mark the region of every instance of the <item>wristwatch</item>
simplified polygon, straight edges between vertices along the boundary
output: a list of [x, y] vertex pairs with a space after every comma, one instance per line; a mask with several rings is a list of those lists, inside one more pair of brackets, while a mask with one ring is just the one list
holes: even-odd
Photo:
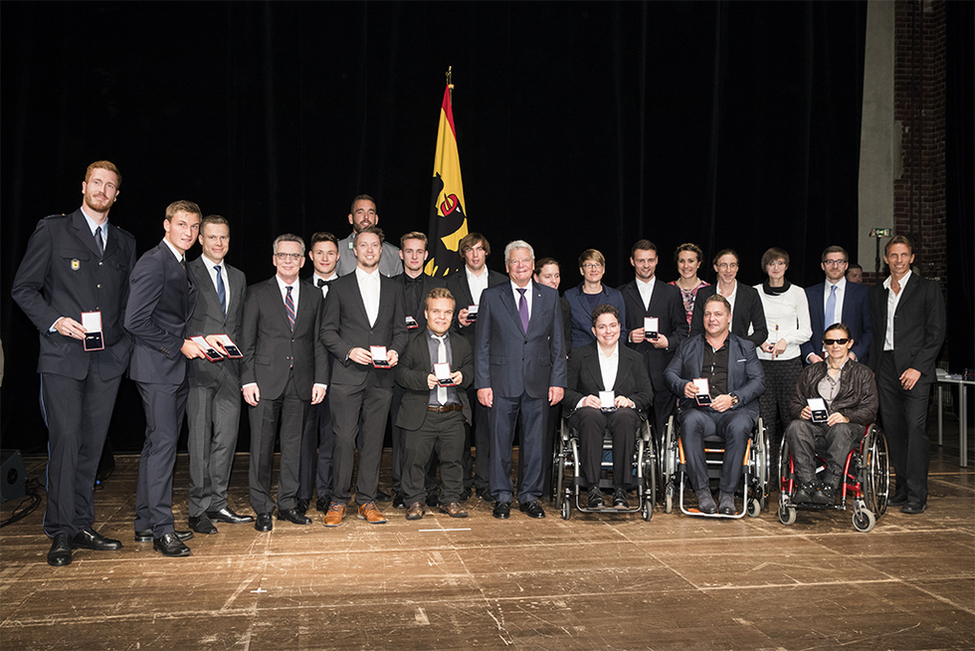
[[739, 400], [738, 396], [734, 394], [730, 394], [731, 401], [731, 405], [734, 406], [738, 404]]

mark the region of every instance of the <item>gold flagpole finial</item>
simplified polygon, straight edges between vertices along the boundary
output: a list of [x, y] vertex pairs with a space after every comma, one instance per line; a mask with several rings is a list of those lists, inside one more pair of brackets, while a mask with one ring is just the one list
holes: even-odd
[[448, 69], [446, 73], [446, 82], [448, 87], [452, 90], [454, 87], [452, 81], [452, 66], [448, 66]]

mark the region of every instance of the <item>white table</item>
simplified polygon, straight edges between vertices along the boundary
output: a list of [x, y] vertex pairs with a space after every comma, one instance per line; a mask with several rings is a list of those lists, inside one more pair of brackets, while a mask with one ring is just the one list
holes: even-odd
[[946, 385], [950, 388], [953, 384], [958, 387], [959, 399], [959, 429], [960, 467], [967, 467], [968, 463], [967, 454], [967, 437], [968, 433], [967, 416], [967, 387], [975, 387], [975, 380], [954, 379], [942, 376], [937, 378], [938, 428], [938, 445], [943, 444], [943, 392]]

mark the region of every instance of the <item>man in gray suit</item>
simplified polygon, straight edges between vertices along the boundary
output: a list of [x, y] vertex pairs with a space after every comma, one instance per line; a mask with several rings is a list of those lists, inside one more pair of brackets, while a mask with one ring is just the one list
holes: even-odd
[[[237, 515], [228, 506], [227, 493], [237, 439], [240, 411], [240, 372], [238, 358], [229, 356], [215, 361], [197, 359], [192, 362], [193, 372], [189, 380], [188, 410], [189, 489], [189, 527], [199, 534], [217, 533], [214, 521], [232, 523], [252, 522], [254, 517]], [[246, 289], [246, 279], [244, 273], [224, 262], [230, 243], [230, 229], [226, 218], [219, 215], [209, 215], [202, 220], [199, 240], [203, 249], [201, 257], [191, 262], [189, 266], [199, 292], [196, 306], [187, 328], [190, 336], [203, 336], [217, 350], [227, 353], [227, 343], [216, 336], [227, 335], [233, 343], [238, 344]]]
[[[375, 201], [369, 194], [360, 194], [354, 198], [348, 219], [353, 228], [353, 232], [338, 243], [339, 256], [337, 267], [338, 276], [343, 276], [353, 273], [357, 267], [356, 258], [353, 251], [356, 235], [364, 229], [377, 227], [379, 219]], [[383, 241], [381, 256], [379, 262], [379, 272], [386, 277], [393, 277], [403, 273], [404, 269], [399, 253], [399, 248], [389, 242]]]
[[[108, 221], [108, 214], [118, 195], [121, 179], [118, 169], [110, 161], [97, 161], [89, 166], [82, 186], [83, 204], [71, 214], [51, 216], [38, 222], [15, 278], [11, 295], [39, 331], [40, 353], [37, 369], [41, 376], [41, 407], [49, 433], [46, 487], [47, 501], [43, 529], [53, 540], [47, 563], [57, 567], [71, 563], [73, 549], [120, 550], [122, 542], [106, 538], [92, 528], [95, 514], [92, 488], [121, 378], [128, 365], [132, 344], [122, 325], [130, 272], [135, 264], [135, 238]], [[82, 313], [100, 313], [102, 346], [85, 346], [86, 333]]]

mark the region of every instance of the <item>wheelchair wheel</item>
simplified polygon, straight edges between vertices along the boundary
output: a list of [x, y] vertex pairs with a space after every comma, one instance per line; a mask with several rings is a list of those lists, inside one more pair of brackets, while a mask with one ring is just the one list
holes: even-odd
[[[644, 437], [642, 458], [640, 460], [642, 466], [645, 502], [649, 502], [651, 510], [656, 502], [658, 481], [657, 476], [657, 456], [654, 443], [654, 439], [652, 435]], [[645, 432], [650, 428], [649, 423], [645, 422], [643, 426]], [[644, 518], [649, 520], [649, 516]]]
[[564, 491], [565, 483], [565, 474], [567, 469], [568, 447], [568, 432], [563, 418], [562, 429], [559, 436], [556, 441], [553, 459], [552, 479], [553, 487], [553, 500], [555, 504], [560, 506], [565, 497]]
[[876, 523], [876, 517], [872, 511], [868, 509], [864, 509], [857, 511], [855, 509], [852, 519], [853, 525], [856, 530], [865, 533], [871, 531], [874, 527]]
[[794, 482], [791, 490], [787, 490], [789, 480], [794, 480], [791, 458], [791, 451], [785, 438], [783, 437], [780, 449], [779, 457], [777, 461], [778, 465], [779, 487], [780, 491], [791, 496], [795, 489]]
[[767, 508], [767, 502], [771, 489], [769, 485], [770, 473], [770, 445], [767, 431], [764, 426], [763, 420], [759, 418], [757, 422], [757, 430], [755, 438], [754, 457], [755, 469], [755, 477], [757, 484], [757, 497], [759, 504], [759, 509]]
[[877, 426], [873, 424], [866, 434], [863, 443], [863, 451], [861, 458], [860, 480], [863, 484], [864, 499], [871, 515], [879, 516], [885, 514], [889, 493], [890, 468], [885, 437]]
[[753, 498], [749, 500], [747, 506], [747, 510], [746, 512], [749, 517], [755, 518], [759, 517], [762, 510], [762, 506], [761, 501], [757, 498]]
[[673, 503], [676, 490], [676, 471], [677, 461], [676, 457], [677, 453], [676, 444], [676, 424], [675, 417], [671, 416], [668, 421], [666, 433], [664, 439], [664, 449], [661, 455], [662, 459], [663, 471], [661, 479], [662, 483], [665, 502], [665, 513], [671, 513], [673, 509]]
[[571, 516], [571, 507], [570, 500], [563, 496], [561, 507], [561, 516], [563, 520], [569, 520]]
[[794, 524], [797, 518], [797, 511], [795, 507], [787, 507], [783, 505], [780, 505], [777, 511], [779, 521], [784, 525], [788, 526]]

